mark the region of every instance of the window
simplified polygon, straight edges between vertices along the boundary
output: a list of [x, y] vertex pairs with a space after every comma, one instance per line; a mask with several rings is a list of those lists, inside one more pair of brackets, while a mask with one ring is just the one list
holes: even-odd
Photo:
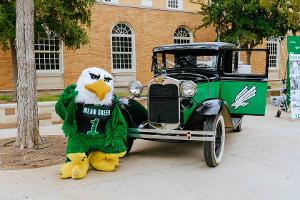
[[148, 7], [152, 7], [152, 0], [142, 0], [142, 6]]
[[167, 8], [170, 9], [181, 9], [182, 11], [183, 7], [183, 0], [167, 0]]
[[112, 30], [111, 37], [111, 41], [112, 59], [112, 63], [113, 71], [130, 71], [134, 70], [135, 57], [134, 42], [134, 37], [133, 32], [130, 27], [126, 24], [125, 23], [121, 23], [116, 25], [115, 25]]
[[266, 50], [262, 49], [253, 49], [251, 50], [240, 49], [236, 50], [228, 50], [223, 53], [222, 54], [222, 62], [223, 72], [227, 75], [248, 75], [261, 76], [265, 76], [266, 72], [267, 54]]
[[156, 53], [155, 56], [155, 62], [154, 62], [156, 70], [161, 69], [171, 69], [175, 70], [180, 69], [200, 69], [212, 71], [216, 71], [217, 69], [218, 52], [216, 51], [206, 52], [204, 51], [200, 52], [197, 50], [191, 50], [188, 52], [183, 52], [179, 50], [180, 51], [160, 52]]
[[118, 0], [96, 0], [97, 2], [110, 3], [114, 3], [114, 4], [118, 3]]
[[39, 71], [45, 71], [52, 72], [56, 71], [56, 72], [61, 70], [62, 63], [61, 58], [62, 58], [61, 47], [59, 39], [53, 33], [49, 33], [47, 38], [41, 38], [37, 39], [34, 46], [35, 48], [35, 54], [36, 70]]
[[177, 29], [176, 30], [174, 34], [174, 43], [177, 44], [182, 44], [191, 43], [192, 41], [192, 39], [190, 31], [189, 31], [184, 27], [180, 27]]
[[267, 42], [267, 48], [269, 51], [269, 69], [273, 70], [278, 68], [279, 64], [280, 54], [280, 43], [279, 38], [270, 37]]

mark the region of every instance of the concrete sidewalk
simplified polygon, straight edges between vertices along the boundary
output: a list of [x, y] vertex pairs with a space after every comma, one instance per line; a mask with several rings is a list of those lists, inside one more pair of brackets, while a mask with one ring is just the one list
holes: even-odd
[[[240, 133], [229, 132], [226, 136], [225, 154], [221, 165], [215, 168], [208, 168], [203, 160], [202, 145], [186, 143], [163, 143], [138, 140], [134, 143], [132, 153], [121, 161], [120, 169], [112, 173], [107, 173], [90, 170], [86, 178], [82, 180], [59, 180], [58, 175], [59, 166], [55, 166], [28, 170], [0, 170], [0, 199], [99, 199], [138, 200], [147, 199], [151, 200], [182, 199], [188, 200], [193, 199], [212, 199], [249, 200], [299, 199], [300, 191], [300, 121], [291, 121], [285, 113], [280, 120], [274, 117], [276, 110], [268, 105], [268, 112], [266, 117], [249, 116], [244, 119], [244, 130]], [[41, 133], [55, 133], [61, 129], [58, 125], [49, 127], [41, 127]], [[0, 134], [3, 134], [3, 129]]]
[[[63, 135], [62, 128], [61, 130], [62, 125], [60, 124], [56, 125], [54, 125], [40, 126], [39, 128], [41, 136], [42, 135]], [[11, 128], [13, 129], [0, 129], [0, 138], [15, 137], [17, 136], [17, 129], [15, 128]]]

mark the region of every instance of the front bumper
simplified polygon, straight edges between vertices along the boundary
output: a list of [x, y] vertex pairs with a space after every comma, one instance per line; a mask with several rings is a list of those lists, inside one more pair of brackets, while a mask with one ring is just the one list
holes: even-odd
[[136, 128], [128, 128], [128, 137], [135, 138], [148, 139], [169, 140], [173, 140], [194, 141], [215, 141], [215, 131], [200, 131], [180, 130], [174, 130], [156, 129]]

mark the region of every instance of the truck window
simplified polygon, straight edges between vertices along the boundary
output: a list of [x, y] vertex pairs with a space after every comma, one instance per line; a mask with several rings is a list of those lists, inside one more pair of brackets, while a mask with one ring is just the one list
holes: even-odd
[[242, 50], [229, 50], [224, 52], [223, 65], [223, 70], [224, 74], [249, 75], [256, 75], [261, 76], [266, 74], [267, 52], [266, 50], [244, 50], [240, 49]]

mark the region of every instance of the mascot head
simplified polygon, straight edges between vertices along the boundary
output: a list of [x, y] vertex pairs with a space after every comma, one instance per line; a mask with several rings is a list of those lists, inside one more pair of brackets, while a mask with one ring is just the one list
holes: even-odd
[[114, 91], [114, 82], [113, 77], [111, 74], [104, 70], [100, 68], [95, 67], [91, 67], [84, 70], [81, 74], [77, 82], [76, 86], [76, 90], [78, 93], [75, 100], [76, 103], [91, 104], [109, 105], [113, 103], [112, 102]]

